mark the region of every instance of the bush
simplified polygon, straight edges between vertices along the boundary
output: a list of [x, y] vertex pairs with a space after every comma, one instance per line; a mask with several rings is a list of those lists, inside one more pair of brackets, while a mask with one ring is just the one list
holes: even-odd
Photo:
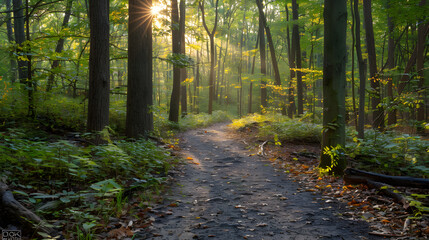
[[365, 140], [360, 140], [356, 138], [347, 144], [346, 149], [349, 156], [355, 158], [358, 162], [360, 168], [370, 170], [375, 164], [382, 172], [391, 173], [399, 175], [410, 175], [428, 178], [429, 176], [429, 142], [417, 136], [412, 136], [408, 134], [403, 134], [395, 132], [391, 132], [381, 133], [372, 129], [365, 131]]
[[320, 142], [321, 138], [321, 134], [322, 126], [317, 124], [308, 123], [299, 118], [295, 119], [291, 119], [285, 116], [278, 114], [263, 115], [257, 114], [253, 114], [241, 119], [233, 120], [231, 126], [236, 129], [255, 124], [259, 125], [259, 131], [258, 136], [265, 138], [274, 138], [278, 141], [283, 142]]

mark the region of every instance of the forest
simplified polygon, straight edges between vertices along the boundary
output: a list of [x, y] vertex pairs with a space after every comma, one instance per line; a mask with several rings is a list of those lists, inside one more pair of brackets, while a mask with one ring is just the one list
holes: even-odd
[[[423, 239], [429, 237], [429, 37], [429, 3], [425, 0], [350, 0], [346, 1], [314, 0], [243, 0], [0, 0], [0, 200], [0, 230], [22, 230], [23, 239], [120, 239], [133, 236], [137, 229], [146, 229], [155, 222], [149, 214], [161, 202], [172, 181], [171, 173], [188, 161], [203, 166], [192, 157], [184, 157], [182, 145], [187, 132], [208, 128], [214, 124], [229, 122], [228, 131], [240, 134], [240, 142], [302, 181], [314, 182], [310, 190], [335, 197], [333, 185], [342, 190], [340, 199], [354, 191], [376, 194], [379, 204], [353, 198], [347, 203], [357, 211], [384, 211], [392, 201], [400, 206], [381, 216], [374, 213], [371, 221], [361, 214], [357, 217], [383, 226], [373, 236]], [[294, 146], [308, 146], [298, 151]], [[212, 130], [202, 130], [208, 136]]]

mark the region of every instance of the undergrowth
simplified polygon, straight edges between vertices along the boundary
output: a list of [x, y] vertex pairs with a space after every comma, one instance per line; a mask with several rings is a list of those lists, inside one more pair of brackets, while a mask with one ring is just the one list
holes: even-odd
[[[0, 181], [9, 184], [14, 191], [16, 198], [41, 215], [55, 223], [58, 228], [64, 231], [67, 238], [78, 238], [90, 235], [104, 229], [112, 216], [121, 216], [120, 210], [126, 199], [136, 192], [152, 191], [159, 188], [166, 179], [166, 174], [173, 163], [167, 152], [157, 146], [153, 142], [145, 140], [130, 141], [118, 140], [105, 145], [95, 146], [83, 146], [80, 142], [68, 140], [48, 141], [49, 137], [29, 132], [28, 129], [13, 128], [0, 132]], [[122, 205], [117, 203], [119, 198]]]
[[320, 142], [321, 138], [321, 132], [322, 128], [321, 125], [306, 122], [302, 119], [291, 119], [285, 116], [278, 114], [271, 114], [267, 115], [253, 114], [241, 119], [233, 120], [231, 127], [235, 129], [239, 129], [251, 125], [257, 125], [259, 129], [258, 134], [259, 137], [276, 139], [276, 142]]
[[[368, 170], [393, 175], [404, 175], [427, 178], [429, 177], [429, 141], [425, 140], [418, 136], [414, 136], [392, 131], [383, 133], [370, 129], [365, 131], [365, 139], [357, 139], [355, 131], [351, 128], [347, 128], [346, 132], [347, 138], [347, 143], [345, 149], [346, 153], [360, 169]], [[271, 140], [277, 144], [283, 142], [288, 142], [309, 143], [307, 142], [320, 143], [321, 138], [322, 125], [307, 122], [309, 118], [297, 118], [293, 119], [277, 114], [264, 115], [254, 114], [241, 119], [232, 120], [231, 128], [238, 129], [248, 127], [258, 127], [258, 137]]]

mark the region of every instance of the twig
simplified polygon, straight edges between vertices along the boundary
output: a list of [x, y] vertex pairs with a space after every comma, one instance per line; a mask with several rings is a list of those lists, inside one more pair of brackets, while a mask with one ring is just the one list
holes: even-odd
[[264, 151], [264, 146], [268, 141], [269, 140], [266, 141], [259, 146], [260, 150], [258, 151], [257, 155], [262, 156], [266, 156], [267, 155]]

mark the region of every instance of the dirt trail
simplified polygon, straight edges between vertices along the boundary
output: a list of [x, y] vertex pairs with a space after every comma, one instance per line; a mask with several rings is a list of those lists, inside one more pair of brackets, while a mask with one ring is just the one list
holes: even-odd
[[140, 232], [138, 239], [219, 239], [224, 240], [247, 239], [361, 239], [380, 239], [366, 234], [369, 230], [364, 221], [349, 221], [339, 218], [343, 207], [335, 203], [325, 203], [320, 194], [296, 191], [301, 187], [296, 183], [292, 182], [285, 173], [274, 169], [269, 162], [256, 156], [251, 156], [245, 144], [228, 132], [227, 124], [218, 124], [209, 128], [186, 132], [182, 137], [181, 146], [184, 158], [193, 158], [181, 169], [181, 173], [174, 175], [175, 181], [163, 205], [155, 208], [152, 214], [155, 219], [152, 230], [148, 232]]

